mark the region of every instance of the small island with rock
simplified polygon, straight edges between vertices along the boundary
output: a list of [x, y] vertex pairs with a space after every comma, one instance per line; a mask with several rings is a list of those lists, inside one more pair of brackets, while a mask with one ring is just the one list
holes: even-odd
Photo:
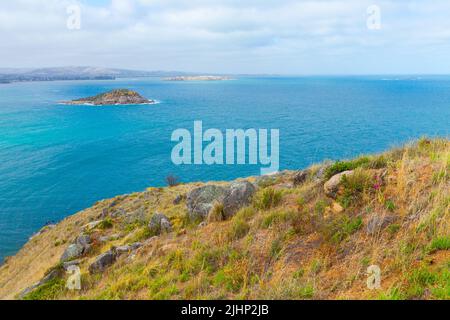
[[227, 76], [177, 76], [175, 77], [171, 77], [165, 78], [162, 80], [169, 81], [222, 81], [233, 80], [233, 79]]
[[143, 97], [138, 93], [134, 91], [126, 89], [117, 89], [105, 93], [90, 97], [69, 101], [64, 101], [60, 103], [70, 105], [90, 105], [94, 106], [117, 105], [130, 105], [153, 104], [157, 103], [153, 100], [150, 100]]

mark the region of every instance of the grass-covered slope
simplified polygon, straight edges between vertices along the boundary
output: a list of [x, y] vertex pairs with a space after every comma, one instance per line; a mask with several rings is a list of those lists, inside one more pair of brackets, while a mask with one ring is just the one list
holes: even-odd
[[[40, 280], [52, 270], [63, 269], [59, 259], [69, 245], [82, 233], [89, 235], [93, 240], [90, 250], [79, 259], [82, 276], [82, 291], [70, 291], [65, 288], [66, 273], [62, 272], [55, 278], [21, 297], [27, 299], [450, 299], [450, 141], [446, 139], [422, 140], [381, 154], [353, 160], [315, 166], [303, 172], [285, 172], [276, 176], [249, 180], [259, 186], [250, 203], [233, 217], [223, 221], [223, 205], [218, 201], [203, 224], [188, 218], [185, 195], [203, 184], [188, 184], [165, 188], [151, 188], [146, 191], [99, 202], [95, 206], [65, 220], [35, 237], [14, 257], [9, 258], [0, 269], [0, 298], [17, 298], [23, 290]], [[114, 247], [138, 242], [142, 244], [140, 248], [120, 257], [102, 272], [91, 273], [88, 268], [98, 256]], [[148, 224], [155, 212], [164, 213], [170, 220], [172, 230], [157, 237]], [[371, 290], [367, 288], [367, 267], [377, 264], [381, 270], [381, 289]], [[339, 178], [333, 191], [326, 182], [337, 174], [348, 170], [352, 173]]]

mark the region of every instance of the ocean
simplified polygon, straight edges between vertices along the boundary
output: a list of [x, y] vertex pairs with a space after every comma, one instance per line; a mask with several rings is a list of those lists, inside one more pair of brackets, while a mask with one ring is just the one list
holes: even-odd
[[[16, 253], [32, 234], [49, 222], [56, 222], [92, 205], [99, 200], [142, 190], [152, 186], [164, 186], [166, 176], [175, 175], [183, 182], [225, 180], [260, 174], [260, 165], [221, 165], [177, 166], [172, 163], [171, 152], [175, 144], [171, 139], [172, 131], [184, 127], [192, 132], [194, 121], [202, 120], [204, 129], [280, 129], [280, 169], [300, 169], [327, 159], [350, 158], [361, 154], [378, 152], [422, 136], [450, 136], [450, 76], [372, 76], [367, 77], [242, 77], [232, 81], [204, 82], [168, 82], [150, 78], [140, 79], [121, 79], [114, 81], [73, 81], [0, 84], [0, 259]], [[127, 88], [137, 91], [147, 98], [159, 101], [156, 105], [98, 107], [60, 105], [59, 101], [90, 96], [117, 88]]]

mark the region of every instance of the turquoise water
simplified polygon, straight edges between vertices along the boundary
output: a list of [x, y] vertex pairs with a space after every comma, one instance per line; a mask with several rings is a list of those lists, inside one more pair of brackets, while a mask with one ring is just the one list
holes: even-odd
[[[27, 241], [28, 237], [49, 221], [56, 221], [92, 205], [98, 200], [145, 189], [150, 186], [162, 186], [167, 175], [174, 174], [184, 181], [230, 180], [238, 177], [259, 174], [260, 166], [191, 166], [177, 167], [172, 164], [170, 155], [174, 144], [170, 140], [172, 131], [178, 128], [192, 129], [194, 120], [202, 120], [205, 128], [231, 129], [236, 128], [272, 128], [280, 130], [280, 169], [298, 169], [323, 160], [352, 157], [364, 153], [377, 152], [423, 135], [446, 136], [450, 135], [450, 77], [424, 77], [417, 79], [386, 77], [371, 77], [243, 78], [235, 81], [213, 82], [165, 82], [155, 79], [132, 79], [111, 81], [48, 82], [0, 85], [0, 258], [13, 254]], [[128, 88], [136, 90], [148, 98], [159, 100], [161, 104], [140, 106], [92, 107], [58, 105], [58, 101], [93, 95], [113, 88]]]

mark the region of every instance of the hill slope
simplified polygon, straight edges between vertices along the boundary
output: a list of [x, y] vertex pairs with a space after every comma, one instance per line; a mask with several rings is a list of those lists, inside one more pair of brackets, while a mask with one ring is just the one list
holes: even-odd
[[[9, 258], [0, 269], [0, 298], [51, 299], [292, 299], [450, 299], [450, 179], [450, 141], [446, 139], [423, 140], [377, 155], [329, 164], [318, 165], [301, 172], [284, 172], [276, 176], [246, 179], [236, 183], [195, 184], [188, 184], [165, 188], [151, 188], [143, 192], [101, 201], [93, 207], [66, 219], [56, 226], [47, 227], [29, 241], [16, 256]], [[70, 264], [80, 266], [82, 289], [72, 291], [65, 288], [66, 274], [64, 270]], [[366, 272], [370, 265], [380, 266], [381, 274], [381, 288], [373, 290], [368, 289]], [[47, 276], [40, 285], [22, 292]], [[209, 213], [205, 222], [200, 223], [205, 212]], [[256, 190], [244, 180], [256, 184]]]

